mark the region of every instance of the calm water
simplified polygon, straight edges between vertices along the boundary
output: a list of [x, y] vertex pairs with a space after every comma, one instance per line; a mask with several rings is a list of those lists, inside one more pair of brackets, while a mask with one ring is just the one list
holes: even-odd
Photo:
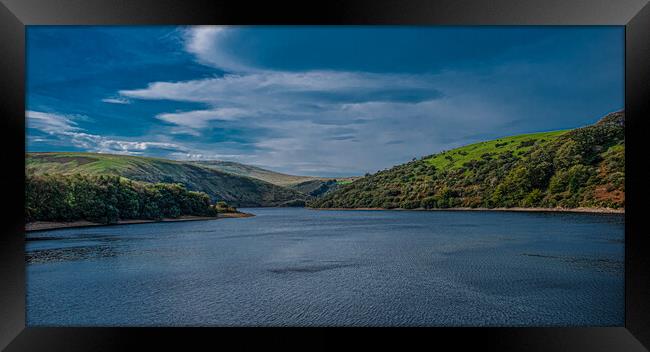
[[143, 325], [248, 325], [473, 326], [580, 325], [601, 326], [624, 325], [624, 224], [622, 215], [482, 212], [324, 211], [291, 208], [246, 209], [257, 216], [252, 218], [172, 223], [144, 224], [28, 233], [27, 252], [27, 317], [29, 326], [78, 325]]

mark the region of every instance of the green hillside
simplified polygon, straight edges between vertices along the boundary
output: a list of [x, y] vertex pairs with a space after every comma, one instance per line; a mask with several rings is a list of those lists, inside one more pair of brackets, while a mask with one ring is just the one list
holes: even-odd
[[76, 174], [93, 175], [115, 175], [137, 181], [153, 183], [179, 183], [185, 186], [188, 190], [204, 192], [209, 195], [213, 202], [223, 200], [229, 204], [242, 207], [251, 206], [279, 206], [289, 204], [303, 204], [307, 196], [299, 192], [256, 179], [227, 173], [187, 162], [145, 157], [89, 153], [57, 153], [27, 153], [26, 158], [26, 173], [36, 175], [51, 174], [72, 175]]
[[624, 124], [624, 112], [616, 112], [608, 115], [593, 125], [573, 130], [537, 133], [501, 138], [496, 140], [474, 144], [432, 155], [359, 179], [309, 203], [311, 207], [330, 208], [413, 208], [496, 207], [603, 207], [624, 208], [624, 167], [625, 163]]

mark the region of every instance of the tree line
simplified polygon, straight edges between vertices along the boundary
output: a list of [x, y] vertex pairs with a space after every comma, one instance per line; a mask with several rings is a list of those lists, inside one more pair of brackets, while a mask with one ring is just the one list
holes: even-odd
[[122, 219], [149, 219], [176, 218], [183, 215], [204, 216], [217, 216], [217, 208], [211, 205], [209, 196], [202, 192], [188, 191], [182, 184], [168, 183], [149, 183], [134, 181], [119, 176], [74, 174], [70, 175], [39, 175], [27, 174], [25, 185], [25, 218], [27, 222], [38, 221], [66, 221], [85, 220], [102, 223], [112, 223]]

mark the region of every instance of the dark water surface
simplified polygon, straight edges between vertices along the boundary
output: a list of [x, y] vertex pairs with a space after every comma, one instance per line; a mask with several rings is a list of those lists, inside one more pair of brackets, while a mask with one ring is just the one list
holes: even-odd
[[549, 213], [481, 212], [353, 211], [319, 211], [295, 208], [243, 209], [258, 216], [250, 218], [187, 222], [143, 224], [36, 232], [27, 235], [27, 318], [29, 326], [79, 325], [111, 326], [260, 325], [459, 326], [585, 326], [622, 326], [624, 322], [624, 224], [623, 215]]

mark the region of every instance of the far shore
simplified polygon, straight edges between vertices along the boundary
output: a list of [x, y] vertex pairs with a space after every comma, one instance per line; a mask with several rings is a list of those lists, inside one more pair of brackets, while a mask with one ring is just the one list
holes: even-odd
[[219, 213], [217, 217], [186, 216], [182, 216], [177, 218], [164, 218], [159, 220], [141, 219], [137, 219], [119, 220], [115, 223], [106, 224], [82, 220], [70, 222], [60, 222], [38, 221], [25, 224], [25, 231], [27, 232], [59, 229], [104, 226], [131, 224], [156, 223], [161, 222], [177, 222], [188, 221], [211, 220], [216, 220], [228, 218], [242, 218], [251, 217], [255, 215], [248, 213], [239, 212], [235, 213]]
[[503, 208], [479, 208], [459, 207], [457, 208], [435, 208], [431, 209], [417, 208], [413, 209], [395, 208], [391, 209], [383, 208], [308, 208], [315, 210], [361, 210], [384, 211], [388, 210], [405, 211], [484, 211], [507, 212], [554, 212], [577, 213], [592, 213], [615, 214], [625, 214], [625, 209], [603, 208], [589, 208], [585, 207], [575, 208], [525, 208], [521, 207]]

